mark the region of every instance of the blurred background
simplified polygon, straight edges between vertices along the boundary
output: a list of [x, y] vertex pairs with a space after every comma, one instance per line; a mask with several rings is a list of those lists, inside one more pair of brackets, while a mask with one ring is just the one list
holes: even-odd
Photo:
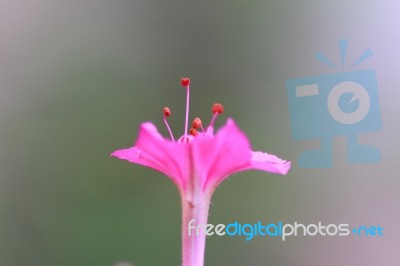
[[[138, 126], [144, 121], [153, 121], [167, 137], [161, 114], [163, 106], [169, 106], [173, 113], [170, 122], [176, 136], [184, 130], [185, 93], [179, 84], [180, 77], [189, 76], [192, 81], [191, 115], [209, 119], [211, 104], [222, 101], [226, 112], [217, 124], [222, 125], [227, 117], [233, 117], [250, 139], [253, 147], [293, 161], [290, 175], [282, 176], [253, 171], [234, 175], [215, 192], [210, 212], [209, 223], [255, 222], [348, 223], [352, 225], [380, 225], [385, 228], [383, 237], [296, 237], [283, 242], [276, 238], [260, 237], [248, 242], [242, 237], [211, 237], [207, 239], [206, 265], [366, 265], [399, 265], [400, 225], [399, 135], [400, 77], [397, 70], [400, 59], [400, 7], [397, 1], [311, 1], [224, 1], [82, 0], [70, 1], [48, 0], [0, 0], [0, 265], [60, 266], [83, 265], [110, 266], [128, 262], [135, 265], [180, 265], [180, 203], [178, 193], [172, 182], [160, 173], [110, 157], [109, 152], [132, 145], [136, 139]], [[339, 72], [315, 60], [315, 52], [320, 51], [336, 62], [340, 61], [337, 39], [348, 38], [348, 57], [353, 60], [369, 47], [374, 55], [353, 70], [374, 69], [377, 75], [380, 107], [383, 129], [377, 132], [362, 134], [361, 140], [380, 149], [382, 158], [379, 164], [350, 164], [346, 162], [346, 138], [334, 138], [334, 162], [332, 168], [304, 169], [295, 164], [299, 153], [319, 143], [292, 141], [286, 83], [291, 78]]]

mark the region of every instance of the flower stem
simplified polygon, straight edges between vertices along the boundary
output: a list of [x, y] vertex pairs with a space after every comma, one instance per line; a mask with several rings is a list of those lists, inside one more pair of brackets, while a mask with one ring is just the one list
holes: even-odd
[[[204, 227], [207, 223], [208, 217], [208, 213], [211, 195], [206, 193], [196, 194], [191, 199], [182, 193], [182, 213], [183, 211], [182, 220], [182, 266], [204, 266], [204, 259], [206, 236], [204, 233]], [[201, 227], [197, 230], [197, 225], [204, 225]]]

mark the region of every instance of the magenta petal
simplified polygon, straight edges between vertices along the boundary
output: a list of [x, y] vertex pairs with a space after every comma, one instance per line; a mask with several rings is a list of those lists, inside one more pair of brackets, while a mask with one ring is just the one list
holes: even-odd
[[134, 147], [118, 150], [112, 153], [111, 155], [121, 159], [124, 159], [134, 163], [150, 167], [163, 173], [172, 179], [177, 184], [179, 188], [185, 188], [186, 180], [190, 175], [189, 150], [188, 145], [180, 143], [174, 143], [163, 138], [152, 123], [148, 122], [141, 125], [138, 139]]
[[273, 155], [261, 152], [252, 152], [247, 137], [239, 128], [232, 119], [228, 119], [225, 125], [218, 132], [215, 136], [211, 132], [201, 133], [190, 143], [186, 143], [172, 142], [163, 138], [159, 133], [153, 124], [148, 122], [141, 125], [138, 139], [134, 147], [115, 151], [111, 155], [124, 160], [149, 167], [159, 171], [171, 178], [177, 185], [179, 189], [184, 191], [193, 186], [201, 188], [203, 191], [207, 189], [213, 190], [225, 179], [230, 175], [239, 171], [255, 169], [280, 174], [287, 174], [292, 164]]
[[280, 174], [287, 174], [291, 166], [291, 162], [289, 161], [283, 160], [274, 155], [258, 151], [256, 152], [252, 152], [251, 165], [250, 169], [253, 169]]
[[249, 142], [247, 138], [236, 125], [232, 119], [228, 119], [226, 125], [220, 129], [215, 137], [210, 134], [205, 134], [204, 136], [200, 133], [192, 144], [192, 151], [194, 164], [195, 168], [194, 171], [200, 179], [199, 181], [202, 185], [202, 188], [205, 189], [209, 187], [214, 188], [232, 173], [236, 172], [248, 167], [251, 157], [251, 151]]

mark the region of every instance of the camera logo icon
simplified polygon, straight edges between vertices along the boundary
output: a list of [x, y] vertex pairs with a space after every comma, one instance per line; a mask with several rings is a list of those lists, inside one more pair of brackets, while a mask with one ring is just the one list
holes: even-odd
[[[298, 162], [300, 167], [307, 168], [319, 168], [332, 167], [333, 161], [332, 139], [337, 136], [347, 136], [347, 163], [376, 163], [380, 161], [380, 151], [376, 147], [358, 143], [357, 136], [363, 133], [379, 131], [382, 127], [378, 96], [376, 73], [373, 69], [355, 71], [343, 72], [324, 75], [296, 78], [287, 80], [287, 89], [292, 135], [295, 141], [319, 140], [321, 145], [318, 149], [304, 151], [300, 156]], [[356, 66], [373, 55], [371, 50], [367, 49], [350, 67]], [[345, 63], [347, 40], [339, 40], [339, 44], [343, 68]], [[327, 65], [337, 68], [328, 58], [321, 53], [317, 53], [317, 59]]]

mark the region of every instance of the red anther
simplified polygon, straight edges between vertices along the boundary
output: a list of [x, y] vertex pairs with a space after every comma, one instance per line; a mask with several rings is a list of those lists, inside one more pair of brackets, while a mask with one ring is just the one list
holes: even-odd
[[190, 83], [190, 79], [186, 77], [185, 78], [181, 78], [180, 82], [183, 87], [185, 87], [189, 85]]
[[202, 122], [200, 118], [195, 118], [192, 123], [192, 127], [195, 129], [196, 129], [202, 126]]
[[215, 103], [212, 107], [212, 111], [213, 113], [217, 113], [222, 114], [224, 112], [224, 108], [222, 104], [220, 103]]
[[198, 132], [195, 128], [191, 128], [189, 132], [191, 134], [189, 135], [195, 136], [199, 133]]
[[169, 117], [171, 114], [171, 112], [169, 108], [168, 107], [164, 107], [163, 110], [164, 115], [167, 117]]

